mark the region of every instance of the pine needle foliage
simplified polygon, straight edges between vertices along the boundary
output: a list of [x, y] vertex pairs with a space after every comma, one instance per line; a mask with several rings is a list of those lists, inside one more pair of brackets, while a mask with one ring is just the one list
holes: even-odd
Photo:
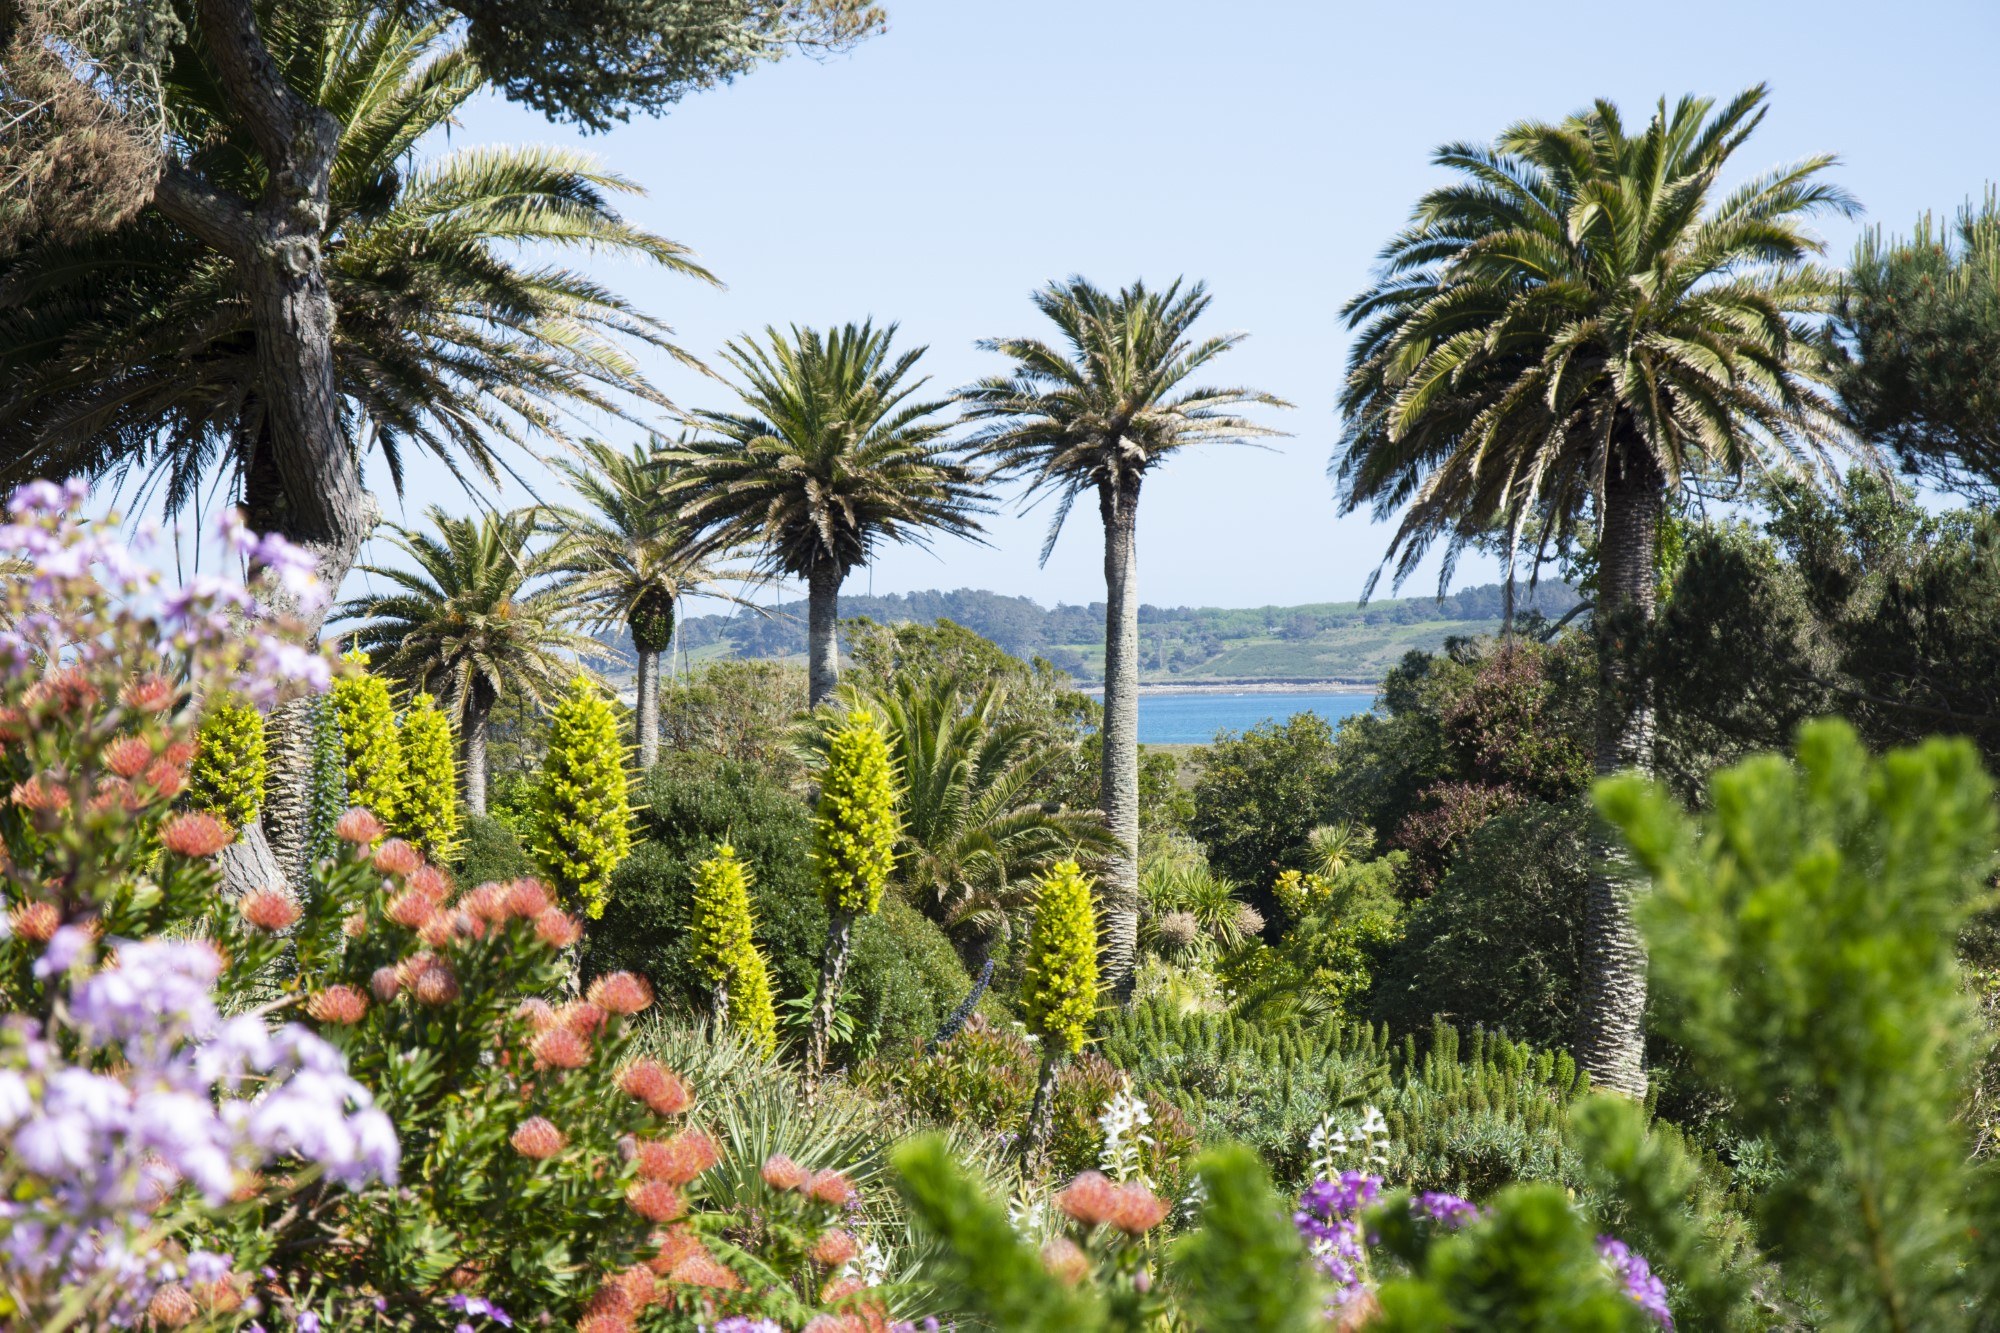
[[188, 806], [220, 817], [239, 832], [254, 819], [261, 805], [268, 770], [263, 719], [254, 707], [238, 700], [218, 699], [208, 708], [197, 733], [195, 754], [189, 769]]
[[1709, 786], [1709, 819], [1697, 824], [1664, 790], [1631, 776], [1599, 784], [1599, 807], [1630, 844], [1655, 886], [1641, 906], [1668, 1031], [1712, 1085], [1729, 1088], [1732, 1131], [1770, 1143], [1785, 1168], [1757, 1199], [1762, 1238], [1823, 1306], [1823, 1328], [1950, 1329], [1985, 1327], [1967, 1312], [1992, 1307], [1995, 1266], [1988, 1249], [2000, 1218], [1990, 1169], [1974, 1160], [1960, 1110], [1984, 1043], [1954, 951], [1961, 925], [1986, 902], [1996, 840], [1993, 787], [1968, 741], [1938, 739], [1874, 759], [1845, 722], [1825, 721], [1801, 729], [1795, 760], [1765, 755], [1714, 775]]
[[348, 669], [335, 680], [331, 692], [332, 707], [342, 746], [343, 773], [347, 795], [352, 804], [369, 809], [388, 825], [398, 821], [405, 788], [405, 768], [392, 698], [387, 683], [366, 669], [366, 656], [356, 651], [344, 656]]
[[872, 914], [879, 909], [884, 886], [893, 867], [895, 846], [900, 827], [896, 809], [897, 789], [885, 734], [878, 719], [868, 710], [856, 710], [828, 741], [815, 824], [815, 860], [822, 898], [831, 912], [852, 917]]
[[456, 860], [459, 823], [457, 784], [456, 742], [450, 722], [427, 692], [412, 697], [400, 728], [400, 743], [405, 766], [405, 793], [393, 825], [396, 833], [421, 847], [434, 860], [446, 864]]
[[624, 748], [619, 738], [616, 712], [602, 691], [586, 678], [578, 677], [553, 712], [533, 813], [533, 852], [549, 884], [593, 918], [601, 916], [612, 872], [631, 848], [632, 822]]
[[754, 942], [754, 919], [749, 894], [750, 874], [730, 843], [719, 844], [713, 856], [699, 864], [692, 875], [694, 892], [689, 924], [691, 961], [698, 973], [714, 987], [718, 1020], [729, 1020], [763, 1056], [773, 1053], [776, 1043], [776, 1014], [767, 964]]
[[1043, 1040], [1046, 1049], [1072, 1056], [1084, 1047], [1098, 1006], [1098, 929], [1091, 898], [1092, 881], [1074, 861], [1062, 861], [1041, 876], [1022, 985], [1022, 1005], [1029, 1032]]

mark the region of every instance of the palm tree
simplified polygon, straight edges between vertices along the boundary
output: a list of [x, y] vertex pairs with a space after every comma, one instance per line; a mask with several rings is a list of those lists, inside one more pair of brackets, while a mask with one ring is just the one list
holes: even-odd
[[[340, 127], [321, 242], [332, 305], [335, 389], [349, 453], [377, 451], [399, 491], [408, 448], [431, 452], [457, 473], [497, 479], [507, 466], [493, 442], [564, 438], [564, 414], [585, 409], [636, 417], [641, 404], [664, 405], [626, 348], [640, 343], [683, 357], [664, 325], [580, 274], [556, 265], [519, 262], [520, 247], [581, 247], [639, 258], [712, 282], [682, 247], [622, 220], [609, 200], [636, 187], [570, 148], [476, 148], [413, 162], [419, 144], [456, 123], [456, 113], [484, 84], [456, 29], [360, 10], [328, 21], [274, 24], [268, 32], [289, 83], [333, 114]], [[218, 471], [259, 530], [291, 532], [245, 277], [238, 263], [151, 211], [107, 236], [32, 246], [0, 266], [0, 443], [0, 485], [38, 476], [138, 477], [162, 490], [170, 514], [189, 506]], [[255, 199], [265, 167], [257, 149], [212, 79], [175, 80], [169, 113], [198, 173]]]
[[[1463, 178], [1428, 193], [1383, 252], [1379, 280], [1344, 309], [1359, 332], [1342, 395], [1345, 435], [1331, 467], [1347, 511], [1369, 504], [1379, 517], [1406, 510], [1388, 551], [1399, 579], [1440, 539], [1448, 555], [1504, 529], [1510, 557], [1529, 540], [1536, 559], [1593, 523], [1600, 568], [1595, 613], [1602, 685], [1595, 752], [1598, 772], [1650, 765], [1654, 715], [1637, 654], [1655, 610], [1659, 526], [1667, 497], [1692, 474], [1827, 463], [1829, 447], [1843, 444], [1812, 322], [1834, 297], [1835, 280], [1812, 261], [1823, 246], [1803, 225], [1812, 214], [1852, 211], [1847, 194], [1820, 178], [1833, 159], [1821, 155], [1759, 174], [1724, 194], [1717, 177], [1763, 116], [1766, 90], [1757, 86], [1720, 109], [1692, 96], [1659, 108], [1641, 132], [1628, 135], [1618, 109], [1606, 101], [1558, 123], [1521, 122], [1491, 145], [1447, 144], [1433, 158]], [[1584, 931], [1586, 972], [1577, 1054], [1597, 1083], [1636, 1095], [1643, 1092], [1644, 951], [1632, 924], [1630, 875], [1611, 865], [1591, 878]]]
[[486, 813], [488, 723], [493, 707], [503, 695], [517, 695], [536, 708], [548, 708], [578, 674], [577, 658], [603, 654], [600, 643], [569, 628], [577, 609], [568, 589], [549, 582], [532, 591], [526, 586], [550, 570], [549, 556], [530, 549], [540, 521], [535, 510], [455, 519], [434, 505], [426, 512], [434, 534], [397, 528], [392, 539], [414, 567], [365, 564], [357, 567], [394, 585], [395, 591], [358, 597], [340, 606], [338, 616], [363, 622], [346, 632], [369, 655], [376, 669], [437, 697], [459, 722], [468, 808], [477, 815]]
[[636, 742], [642, 770], [657, 762], [659, 746], [659, 658], [672, 644], [678, 604], [683, 597], [698, 593], [749, 606], [748, 601], [719, 585], [749, 580], [754, 571], [719, 566], [712, 546], [679, 521], [677, 506], [662, 493], [673, 477], [668, 467], [641, 445], [626, 454], [600, 442], [585, 441], [580, 460], [559, 460], [556, 465], [588, 510], [551, 505], [546, 511], [546, 525], [559, 539], [544, 563], [584, 616], [584, 625], [593, 630], [626, 627], [632, 638], [637, 663]]
[[760, 543], [770, 568], [806, 581], [809, 607], [809, 706], [822, 704], [838, 684], [836, 629], [839, 589], [850, 570], [866, 563], [882, 540], [927, 544], [932, 530], [976, 537], [986, 494], [974, 473], [944, 439], [947, 402], [913, 400], [928, 378], [909, 379], [923, 347], [892, 357], [893, 324], [880, 329], [866, 322], [825, 333], [793, 326], [789, 336], [767, 327], [764, 343], [751, 336], [729, 343], [722, 357], [741, 377], [742, 412], [701, 411], [695, 415], [713, 434], [664, 455], [687, 468], [668, 493], [685, 501], [684, 519], [730, 542]]
[[1026, 475], [1030, 504], [1053, 494], [1058, 505], [1041, 555], [1045, 563], [1075, 498], [1095, 490], [1104, 530], [1107, 609], [1101, 807], [1121, 848], [1098, 881], [1104, 918], [1106, 987], [1122, 999], [1128, 996], [1137, 949], [1138, 760], [1136, 710], [1138, 667], [1137, 520], [1141, 483], [1153, 466], [1198, 443], [1242, 443], [1276, 433], [1239, 415], [1245, 405], [1290, 406], [1270, 394], [1246, 388], [1187, 387], [1190, 378], [1243, 339], [1242, 333], [1193, 340], [1188, 332], [1210, 303], [1204, 284], [1153, 291], [1140, 282], [1111, 295], [1073, 276], [1034, 294], [1034, 303], [1061, 333], [1061, 346], [1026, 337], [987, 340], [979, 344], [1014, 360], [1012, 371], [980, 381], [960, 394], [970, 418], [987, 422], [975, 438], [975, 453], [991, 461], [996, 475]]
[[[1091, 861], [1114, 853], [1116, 846], [1096, 810], [1071, 810], [1047, 804], [1035, 796], [1051, 765], [1051, 737], [1030, 721], [1008, 720], [1005, 688], [990, 682], [975, 684], [948, 676], [904, 676], [888, 689], [844, 692], [849, 708], [865, 708], [882, 719], [892, 761], [903, 782], [895, 876], [913, 902], [955, 936], [975, 973], [994, 943], [1008, 938], [1013, 918], [1032, 901], [1033, 877], [1062, 859]], [[815, 723], [814, 739], [823, 743], [836, 721], [823, 714]]]

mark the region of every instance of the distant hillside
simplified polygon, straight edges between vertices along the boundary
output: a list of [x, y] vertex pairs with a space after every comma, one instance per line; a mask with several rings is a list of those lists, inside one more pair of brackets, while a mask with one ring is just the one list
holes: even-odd
[[[1500, 626], [1505, 590], [1498, 584], [1466, 588], [1441, 600], [1434, 597], [1239, 609], [1140, 607], [1144, 682], [1159, 684], [1292, 681], [1374, 683], [1409, 649], [1438, 649], [1448, 637], [1494, 633]], [[963, 589], [880, 596], [842, 595], [841, 616], [890, 623], [949, 619], [982, 634], [1016, 656], [1043, 656], [1084, 682], [1098, 682], [1102, 675], [1104, 604], [1060, 605], [1050, 610], [1025, 597]], [[804, 655], [806, 604], [799, 601], [780, 604], [769, 617], [748, 613], [694, 617], [683, 623], [684, 649], [694, 662], [722, 658], [778, 658]], [[1577, 598], [1569, 588], [1549, 583], [1533, 593], [1517, 588], [1517, 607], [1555, 617], [1574, 607]]]

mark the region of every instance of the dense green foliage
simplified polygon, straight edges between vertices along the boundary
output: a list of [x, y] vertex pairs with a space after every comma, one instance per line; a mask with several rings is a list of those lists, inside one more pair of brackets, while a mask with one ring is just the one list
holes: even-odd
[[1071, 1056], [1081, 1049], [1098, 1007], [1098, 929], [1091, 897], [1091, 882], [1073, 860], [1057, 863], [1041, 876], [1035, 901], [1034, 924], [1027, 944], [1021, 1003], [1029, 1032], [1051, 1049]]
[[188, 807], [213, 813], [240, 832], [255, 816], [263, 801], [267, 770], [264, 722], [257, 710], [245, 702], [219, 698], [210, 705], [196, 734], [195, 752], [189, 767], [187, 801]]
[[506, 882], [529, 874], [533, 864], [512, 827], [492, 816], [467, 815], [462, 822], [456, 871], [462, 881], [473, 885], [490, 882]]
[[745, 1035], [753, 1048], [768, 1056], [776, 1046], [776, 1017], [768, 970], [753, 938], [754, 929], [746, 872], [733, 847], [726, 843], [718, 845], [713, 856], [696, 866], [689, 926], [691, 963], [713, 989], [717, 1022], [729, 1022]]
[[394, 832], [415, 844], [442, 864], [457, 860], [459, 821], [457, 749], [451, 723], [429, 694], [419, 693], [409, 701], [398, 732], [404, 767], [405, 787], [393, 824]]
[[877, 910], [894, 861], [899, 822], [896, 809], [897, 791], [887, 742], [880, 722], [864, 708], [852, 712], [828, 737], [814, 822], [813, 855], [821, 896], [830, 911], [852, 917], [870, 914]]
[[580, 676], [551, 714], [548, 745], [536, 794], [532, 850], [545, 876], [567, 901], [580, 904], [592, 919], [602, 916], [613, 872], [631, 848], [631, 814], [627, 775], [615, 710], [599, 688]]
[[335, 681], [331, 693], [332, 710], [343, 748], [346, 795], [353, 804], [370, 810], [388, 824], [398, 819], [406, 780], [400, 737], [395, 724], [395, 711], [387, 683], [367, 670], [359, 653], [348, 654], [348, 670]]

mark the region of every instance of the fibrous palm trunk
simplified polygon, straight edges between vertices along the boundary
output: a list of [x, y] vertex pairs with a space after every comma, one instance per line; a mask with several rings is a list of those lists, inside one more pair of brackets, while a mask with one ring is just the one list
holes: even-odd
[[1121, 488], [1107, 483], [1099, 488], [1105, 539], [1104, 563], [1107, 598], [1104, 711], [1101, 739], [1101, 810], [1119, 848], [1108, 859], [1098, 883], [1098, 903], [1103, 940], [1102, 963], [1105, 988], [1121, 1002], [1129, 998], [1137, 952], [1138, 903], [1137, 864], [1139, 828], [1137, 720], [1138, 654], [1137, 550], [1136, 543], [1138, 484], [1136, 480]]
[[642, 773], [657, 764], [660, 746], [659, 674], [661, 654], [672, 646], [675, 613], [673, 600], [655, 590], [641, 599], [628, 620], [628, 626], [633, 638], [637, 667], [635, 723], [638, 760]]
[[484, 676], [475, 676], [471, 684], [465, 706], [462, 745], [467, 808], [470, 813], [484, 816], [487, 812], [488, 746], [490, 727], [490, 714], [497, 698], [494, 688]]
[[[1658, 527], [1665, 501], [1664, 476], [1641, 444], [1627, 441], [1614, 457], [1607, 480], [1600, 543], [1599, 587], [1594, 619], [1600, 665], [1595, 767], [1600, 776], [1633, 768], [1650, 772], [1653, 766], [1654, 716], [1650, 685], [1642, 659], [1656, 604]], [[1601, 827], [1595, 836], [1593, 867], [1586, 890], [1583, 938], [1583, 972], [1577, 1046], [1578, 1059], [1597, 1086], [1634, 1097], [1645, 1095], [1644, 1020], [1647, 992], [1647, 956], [1634, 916], [1635, 901], [1643, 886], [1626, 850]]]
[[843, 574], [835, 564], [823, 563], [813, 567], [808, 577], [808, 650], [809, 690], [808, 705], [815, 708], [830, 698], [838, 684], [838, 653], [837, 634], [838, 594]]
[[808, 1041], [806, 1087], [808, 1096], [815, 1095], [825, 1072], [838, 998], [851, 952], [854, 917], [851, 913], [835, 910], [830, 923]]

